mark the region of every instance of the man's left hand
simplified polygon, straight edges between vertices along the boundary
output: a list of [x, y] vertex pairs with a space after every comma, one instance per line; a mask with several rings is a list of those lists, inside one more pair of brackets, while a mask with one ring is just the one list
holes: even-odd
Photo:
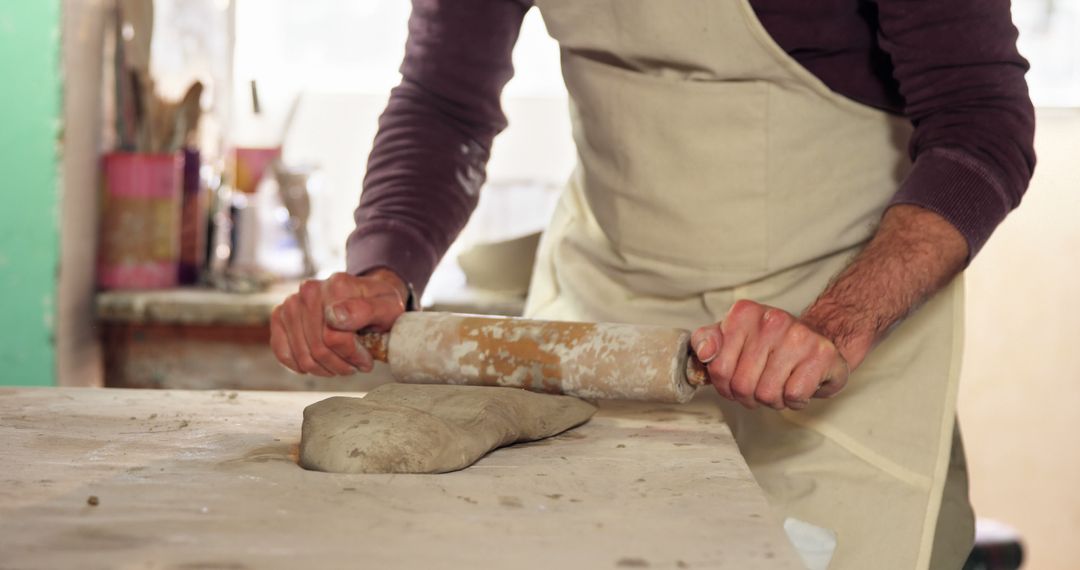
[[712, 384], [721, 395], [752, 409], [760, 404], [779, 410], [787, 408], [798, 410], [805, 408], [811, 397], [828, 398], [838, 393], [846, 384], [849, 372], [848, 364], [833, 342], [788, 312], [748, 300], [740, 300], [734, 304], [723, 321], [699, 329], [692, 334], [692, 345], [698, 358], [705, 364]]

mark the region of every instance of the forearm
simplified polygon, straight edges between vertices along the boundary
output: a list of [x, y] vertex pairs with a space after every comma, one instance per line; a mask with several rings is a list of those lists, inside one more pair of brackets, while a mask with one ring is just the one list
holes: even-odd
[[803, 312], [800, 319], [834, 343], [853, 371], [861, 363], [876, 343], [883, 339], [890, 329], [953, 279], [964, 267], [968, 254], [967, 241], [956, 228], [937, 214], [915, 206], [899, 205], [887, 210], [873, 239], [830, 284], [814, 303]]
[[347, 272], [356, 275], [380, 266], [392, 269], [419, 292], [423, 290], [434, 268], [467, 221], [476, 205], [487, 158], [487, 150], [477, 144], [436, 107], [431, 95], [423, 94], [416, 86], [404, 84], [396, 89], [382, 118], [369, 161], [360, 203], [354, 214], [356, 226], [347, 243]]
[[414, 0], [400, 84], [392, 92], [370, 155], [361, 201], [355, 213], [356, 228], [347, 242], [347, 271], [355, 275], [380, 267], [391, 269], [421, 294], [434, 268], [467, 221], [477, 201], [493, 139], [507, 124], [500, 106], [500, 93], [513, 73], [511, 53], [529, 2], [522, 0]]
[[904, 0], [880, 0], [876, 2], [879, 24], [879, 46], [890, 55], [893, 76], [905, 101], [904, 114], [915, 126], [909, 148], [914, 165], [890, 204], [911, 204], [939, 213], [967, 239], [969, 259], [975, 256], [1005, 216], [1021, 202], [1036, 163], [1033, 142], [1035, 118], [1024, 77], [1028, 64], [1016, 49], [1017, 29], [1012, 25], [1009, 0], [953, 0], [946, 2], [912, 2]]

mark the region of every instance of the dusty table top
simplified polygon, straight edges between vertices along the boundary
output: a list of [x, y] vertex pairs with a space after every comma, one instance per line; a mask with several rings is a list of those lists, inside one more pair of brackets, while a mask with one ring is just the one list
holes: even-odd
[[0, 565], [22, 568], [271, 568], [276, 567], [461, 568], [802, 568], [713, 405], [700, 401], [681, 407], [650, 404], [606, 403], [589, 424], [549, 440], [499, 449], [466, 470], [444, 475], [340, 475], [305, 471], [295, 464], [302, 408], [330, 394], [306, 393], [157, 391], [45, 388], [0, 390], [0, 439], [4, 458], [0, 476]]

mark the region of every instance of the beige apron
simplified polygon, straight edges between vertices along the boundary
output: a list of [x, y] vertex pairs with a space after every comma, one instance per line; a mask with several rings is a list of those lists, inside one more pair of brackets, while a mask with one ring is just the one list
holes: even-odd
[[[909, 167], [904, 149], [911, 132], [908, 122], [834, 94], [772, 41], [745, 0], [536, 0], [550, 33], [561, 45], [564, 78], [569, 91], [579, 162], [541, 246], [526, 313], [536, 318], [664, 324], [692, 329], [721, 319], [735, 300], [747, 298], [799, 314], [864, 243]], [[958, 279], [891, 333], [854, 374], [846, 390], [832, 401], [815, 401], [804, 412], [749, 411], [717, 398], [750, 466], [781, 518], [802, 521], [836, 533], [832, 569], [928, 568], [953, 568], [959, 568], [971, 545], [973, 521], [966, 494], [966, 474], [954, 424], [962, 313], [962, 287]]]

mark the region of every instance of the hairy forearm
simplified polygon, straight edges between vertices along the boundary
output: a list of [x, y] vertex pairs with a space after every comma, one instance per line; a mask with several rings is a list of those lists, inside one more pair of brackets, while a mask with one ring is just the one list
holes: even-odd
[[853, 370], [861, 363], [876, 343], [883, 339], [889, 330], [950, 281], [963, 268], [967, 255], [967, 242], [954, 227], [937, 214], [915, 206], [899, 205], [887, 210], [873, 239], [832, 282], [813, 304], [805, 310], [800, 319], [832, 341]]

